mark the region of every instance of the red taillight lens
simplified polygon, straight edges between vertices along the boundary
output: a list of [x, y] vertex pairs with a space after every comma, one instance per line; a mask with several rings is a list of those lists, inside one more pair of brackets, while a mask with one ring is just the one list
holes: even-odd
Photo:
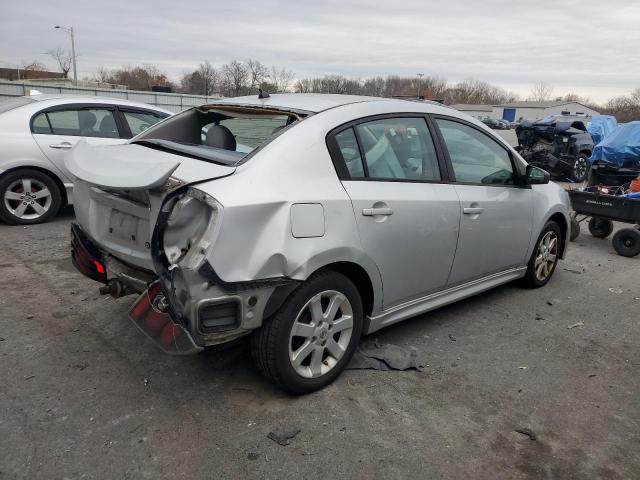
[[72, 234], [71, 245], [72, 249], [71, 254], [72, 262], [78, 271], [92, 279], [103, 283], [107, 283], [107, 276], [105, 264], [101, 260], [101, 254], [90, 242], [83, 233], [78, 225], [72, 223], [71, 230]]

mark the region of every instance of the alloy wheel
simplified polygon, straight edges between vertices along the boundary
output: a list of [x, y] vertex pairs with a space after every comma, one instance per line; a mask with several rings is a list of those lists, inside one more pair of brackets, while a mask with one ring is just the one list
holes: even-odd
[[538, 245], [534, 266], [536, 278], [542, 282], [546, 280], [553, 271], [556, 262], [558, 251], [558, 237], [556, 233], [552, 231], [549, 231], [543, 236]]
[[51, 207], [52, 201], [52, 197], [51, 192], [45, 183], [39, 180], [32, 178], [21, 178], [10, 184], [4, 193], [4, 204], [9, 213], [22, 220], [33, 220], [38, 218], [47, 213]]
[[351, 304], [345, 295], [335, 290], [327, 290], [313, 296], [300, 310], [292, 326], [289, 342], [289, 358], [294, 369], [299, 375], [305, 378], [317, 378], [331, 371], [344, 355], [349, 345], [353, 330], [353, 310]]
[[574, 164], [574, 178], [580, 181], [586, 179], [588, 169], [588, 165], [587, 161], [584, 157], [580, 156], [576, 160]]

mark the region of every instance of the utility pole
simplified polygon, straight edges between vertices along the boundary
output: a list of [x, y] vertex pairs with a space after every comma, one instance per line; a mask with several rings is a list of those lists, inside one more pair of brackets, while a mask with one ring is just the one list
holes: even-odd
[[56, 25], [53, 29], [61, 29], [65, 31], [70, 34], [71, 40], [73, 69], [74, 79], [74, 85], [77, 86], [77, 73], [76, 58], [75, 45], [74, 32], [73, 27], [67, 27]]
[[417, 99], [420, 99], [420, 95], [422, 83], [422, 78], [424, 75], [424, 73], [417, 73], [417, 75], [419, 78], [420, 79], [418, 83]]

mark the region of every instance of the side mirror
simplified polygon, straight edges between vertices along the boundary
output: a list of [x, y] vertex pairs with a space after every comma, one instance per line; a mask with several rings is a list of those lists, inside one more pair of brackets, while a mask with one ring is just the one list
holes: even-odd
[[548, 184], [550, 181], [550, 174], [546, 171], [538, 167], [531, 165], [527, 165], [526, 170], [526, 183], [529, 185], [544, 184]]

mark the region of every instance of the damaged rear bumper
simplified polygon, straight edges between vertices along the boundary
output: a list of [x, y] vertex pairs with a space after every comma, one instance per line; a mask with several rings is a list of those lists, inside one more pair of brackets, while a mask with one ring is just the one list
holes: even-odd
[[264, 319], [273, 314], [292, 290], [298, 285], [298, 281], [282, 278], [243, 282], [228, 283], [219, 278], [207, 260], [196, 270], [175, 265], [167, 269], [161, 269], [161, 275], [131, 267], [98, 248], [77, 223], [71, 226], [72, 242], [72, 258], [79, 271], [93, 280], [103, 283], [101, 293], [117, 297], [136, 293], [140, 295], [130, 309], [129, 316], [135, 325], [156, 343], [166, 353], [183, 355], [197, 353], [205, 347], [229, 342], [248, 334], [262, 325]]

